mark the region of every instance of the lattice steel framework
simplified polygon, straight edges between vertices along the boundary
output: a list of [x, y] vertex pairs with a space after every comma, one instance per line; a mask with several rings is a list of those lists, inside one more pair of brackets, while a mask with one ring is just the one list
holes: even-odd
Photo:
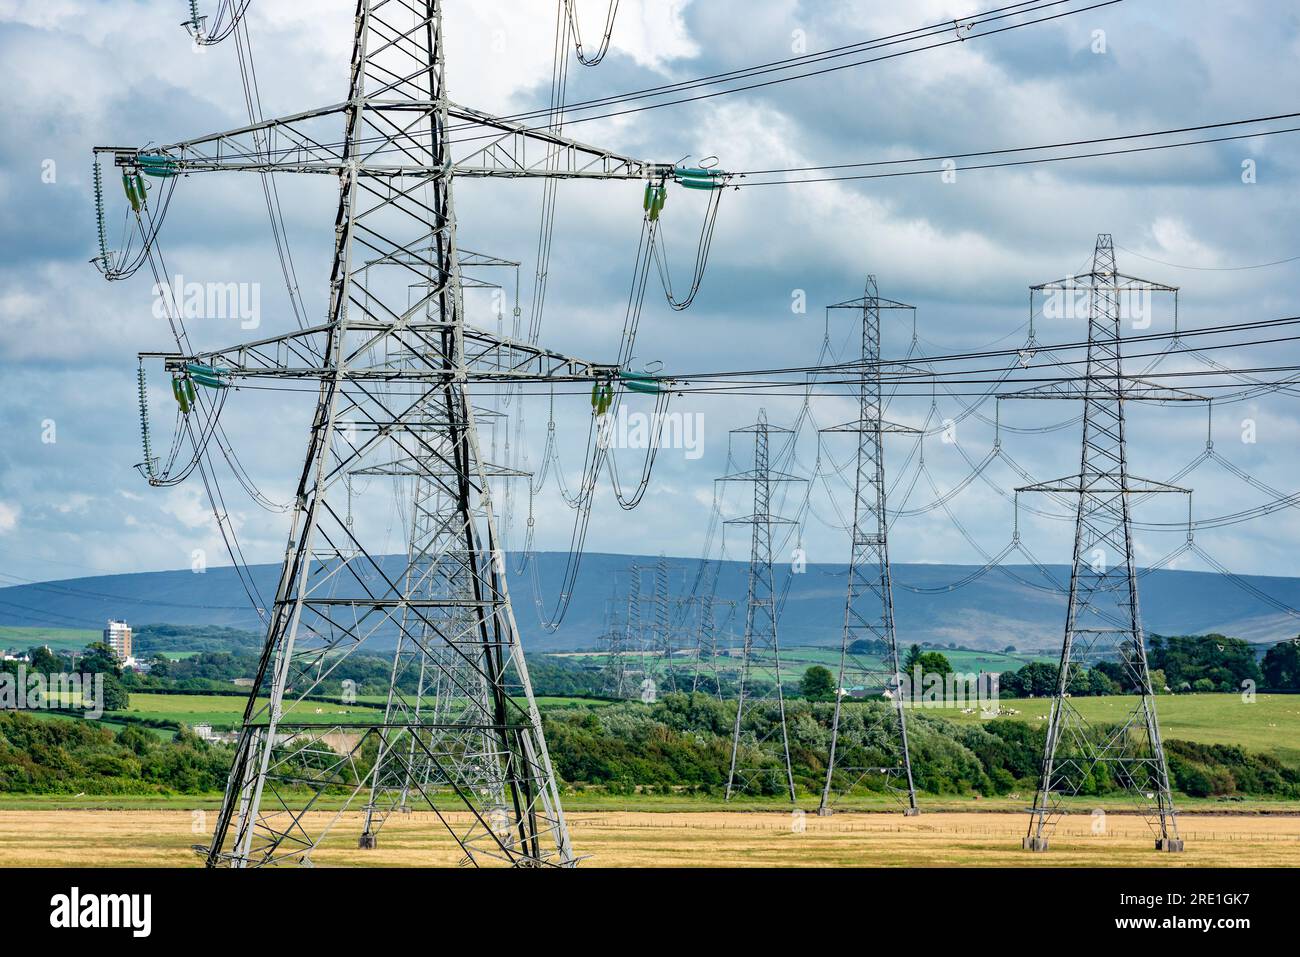
[[[608, 381], [618, 368], [565, 356], [465, 324], [452, 185], [456, 177], [619, 178], [663, 183], [673, 166], [645, 162], [455, 105], [445, 91], [443, 22], [440, 0], [357, 0], [348, 97], [339, 103], [149, 150], [100, 147], [131, 175], [146, 165], [169, 176], [211, 171], [296, 172], [335, 176], [340, 184], [327, 320], [318, 325], [216, 351], [164, 355], [164, 367], [181, 376], [194, 365], [215, 369], [226, 383], [247, 379], [309, 380], [320, 386], [296, 493], [287, 548], [254, 687], [246, 706], [229, 783], [206, 856], [209, 867], [305, 863], [354, 806], [366, 808], [362, 846], [371, 845], [384, 816], [408, 798], [438, 815], [471, 864], [570, 865], [575, 860], [506, 586], [489, 480], [504, 473], [483, 459], [468, 387], [474, 383]], [[338, 665], [365, 645], [395, 648], [391, 693], [382, 723], [308, 721], [309, 699], [334, 692]], [[417, 489], [407, 554], [396, 564], [370, 549], [383, 541], [383, 528], [345, 519], [338, 504], [350, 476], [366, 469]], [[421, 691], [412, 698], [403, 677], [412, 675]]]
[[701, 692], [701, 678], [712, 683], [712, 688], [704, 688], [720, 700], [723, 696], [723, 677], [720, 665], [722, 651], [719, 646], [719, 623], [717, 619], [718, 608], [727, 608], [734, 612], [736, 601], [728, 599], [718, 599], [716, 592], [722, 560], [706, 560], [700, 576], [700, 585], [696, 595], [687, 599], [686, 604], [695, 616], [695, 642], [691, 683], [691, 693]]
[[[631, 615], [623, 609], [630, 603], [630, 597], [626, 600], [619, 597], [617, 582], [615, 578], [612, 597], [606, 602], [606, 626], [600, 642], [605, 650], [605, 660], [600, 672], [603, 693], [614, 698], [628, 698], [630, 677], [628, 671], [625, 650], [628, 644]], [[630, 571], [634, 580], [639, 576], [635, 564]]]
[[[820, 431], [857, 434], [853, 518], [844, 623], [826, 775], [818, 814], [829, 815], [836, 797], [847, 793], [869, 776], [880, 776], [886, 787], [902, 799], [909, 816], [918, 813], [907, 738], [906, 713], [897, 646], [887, 541], [888, 531], [883, 440], [887, 433], [912, 433], [916, 430], [883, 419], [880, 355], [881, 310], [912, 310], [911, 306], [880, 297], [875, 276], [868, 276], [863, 297], [827, 307], [861, 314], [861, 376], [857, 419]], [[887, 708], [852, 707], [853, 716], [863, 721], [862, 739], [851, 748], [844, 748], [840, 741], [846, 700], [856, 697], [887, 700]]]
[[674, 600], [670, 592], [670, 570], [667, 558], [661, 555], [654, 565], [654, 582], [651, 601], [652, 615], [648, 627], [643, 630], [642, 658], [647, 676], [653, 681], [656, 694], [660, 691], [673, 692], [679, 690], [673, 620], [673, 608]]
[[619, 599], [616, 588], [614, 597], [609, 603], [604, 640], [606, 658], [602, 673], [602, 687], [605, 694], [618, 698], [628, 698], [641, 693], [640, 680], [644, 667], [638, 663], [634, 666], [630, 660], [641, 647], [642, 620], [641, 615], [641, 567], [634, 562], [628, 569], [629, 588], [625, 598]]
[[[1164, 402], [1204, 400], [1198, 395], [1160, 387], [1124, 374], [1120, 347], [1122, 297], [1175, 291], [1170, 287], [1117, 273], [1111, 235], [1100, 234], [1095, 247], [1091, 272], [1033, 288], [1053, 296], [1087, 297], [1088, 343], [1085, 380], [1049, 384], [1003, 397], [1047, 399], [1076, 398], [1084, 402], [1081, 466], [1078, 475], [1021, 488], [1016, 491], [1077, 496], [1075, 534], [1065, 631], [1043, 757], [1042, 771], [1023, 847], [1044, 852], [1067, 798], [1117, 784], [1136, 794], [1160, 850], [1181, 851], [1165, 753], [1161, 741], [1140, 615], [1130, 516], [1131, 496], [1165, 492], [1191, 494], [1185, 489], [1128, 475], [1124, 403], [1135, 400]], [[1135, 704], [1112, 725], [1096, 726], [1085, 719], [1069, 696], [1088, 668], [1105, 663], [1118, 670], [1123, 691], [1133, 695]]]
[[[772, 559], [772, 526], [795, 523], [771, 513], [772, 484], [806, 481], [798, 477], [771, 470], [769, 458], [770, 432], [790, 434], [792, 430], [769, 425], [765, 411], [760, 409], [757, 424], [731, 431], [735, 434], [752, 434], [754, 438], [754, 469], [723, 476], [716, 481], [750, 483], [753, 487], [753, 514], [725, 522], [729, 525], [751, 525], [752, 531], [743, 651], [726, 794], [727, 801], [738, 791], [752, 789], [765, 778], [778, 777], [794, 802], [796, 795], [791, 763], [777, 628], [779, 613]], [[755, 762], [761, 761], [764, 743], [779, 736], [781, 764], [776, 767]], [[770, 668], [774, 680], [759, 694], [753, 693], [756, 666]], [[775, 704], [776, 718], [765, 731], [761, 724]], [[757, 722], [750, 720], [754, 711], [761, 713]]]

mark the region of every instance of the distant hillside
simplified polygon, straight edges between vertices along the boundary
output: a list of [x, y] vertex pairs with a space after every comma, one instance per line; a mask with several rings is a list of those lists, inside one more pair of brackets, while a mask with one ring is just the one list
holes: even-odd
[[[227, 567], [196, 574], [186, 570], [103, 576], [0, 588], [0, 626], [48, 626], [65, 629], [101, 627], [108, 617], [123, 618], [137, 625], [160, 623], [227, 626], [257, 631], [261, 628], [232, 569]], [[1012, 644], [1023, 650], [1049, 648], [1059, 642], [1065, 611], [1065, 597], [1036, 589], [996, 570], [955, 591], [935, 595], [914, 593], [905, 586], [932, 588], [958, 581], [975, 569], [968, 565], [894, 565], [897, 625], [901, 642], [931, 642], [994, 649]], [[1219, 632], [1256, 642], [1280, 640], [1300, 633], [1300, 622], [1274, 610], [1224, 577], [1213, 573], [1159, 570], [1141, 578], [1142, 613], [1147, 630], [1167, 634]], [[648, 569], [657, 558], [596, 553], [583, 558], [572, 605], [557, 634], [542, 629], [537, 599], [549, 613], [559, 591], [566, 554], [540, 552], [535, 558], [537, 572], [515, 573], [519, 557], [510, 556], [510, 582], [517, 619], [527, 644], [536, 650], [567, 650], [592, 646], [604, 628], [606, 607], [617, 579], [619, 596], [626, 596], [629, 567], [635, 562]], [[837, 643], [843, 620], [845, 565], [809, 565], [803, 574], [791, 575], [787, 565], [778, 568], [777, 590], [788, 588], [779, 635], [787, 645]], [[721, 570], [717, 595], [739, 603], [728, 629], [743, 631], [747, 564], [728, 561]], [[1281, 602], [1300, 609], [1300, 579], [1244, 575], [1249, 584]], [[698, 567], [697, 559], [668, 559], [674, 595], [686, 594]], [[265, 596], [274, 595], [279, 566], [264, 565], [251, 568], [258, 590]], [[1010, 566], [1011, 573], [1027, 582], [1046, 583], [1040, 571], [1030, 566]], [[1060, 583], [1068, 582], [1068, 568], [1050, 568]], [[648, 598], [654, 582], [647, 570], [642, 591]], [[395, 573], [400, 560], [393, 558], [386, 563]]]

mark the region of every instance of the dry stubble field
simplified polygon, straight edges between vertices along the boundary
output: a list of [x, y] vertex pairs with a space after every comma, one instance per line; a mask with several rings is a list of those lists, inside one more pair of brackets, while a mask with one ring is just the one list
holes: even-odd
[[[575, 848], [586, 857], [583, 866], [626, 867], [687, 866], [919, 866], [1042, 865], [1300, 866], [1300, 816], [1184, 815], [1180, 824], [1188, 846], [1184, 855], [1157, 854], [1142, 819], [1111, 814], [1104, 835], [1093, 835], [1090, 815], [1072, 815], [1060, 823], [1049, 854], [1027, 854], [1019, 848], [1027, 816], [1008, 813], [936, 813], [908, 819], [896, 814], [846, 813], [827, 818], [806, 815], [802, 832], [792, 825], [792, 814], [781, 812], [577, 812], [569, 815]], [[127, 811], [93, 810], [10, 811], [0, 811], [0, 866], [196, 866], [201, 862], [189, 846], [207, 839], [202, 830], [211, 820], [196, 822], [190, 812], [175, 810]], [[331, 839], [314, 856], [318, 865], [451, 866], [459, 859], [450, 840], [432, 813], [392, 816], [381, 833], [379, 849], [362, 853], [354, 848], [360, 820], [350, 813], [340, 820]]]

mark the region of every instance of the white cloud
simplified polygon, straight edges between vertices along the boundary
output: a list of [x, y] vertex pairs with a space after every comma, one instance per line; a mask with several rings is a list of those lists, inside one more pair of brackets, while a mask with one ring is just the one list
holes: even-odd
[[[130, 468], [141, 457], [134, 393], [135, 352], [172, 348], [169, 331], [149, 314], [151, 275], [108, 286], [86, 263], [94, 242], [87, 181], [91, 144], [167, 140], [238, 125], [244, 112], [231, 44], [192, 54], [174, 0], [122, 5], [54, 0], [0, 0], [0, 41], [12, 78], [0, 96], [10, 134], [1, 145], [0, 425], [27, 437], [47, 414], [59, 422], [59, 445], [0, 447], [0, 528], [19, 552], [45, 552], [49, 541], [105, 567], [187, 567], [189, 547], [225, 554], [200, 483], [150, 490]], [[1026, 285], [1076, 270], [1102, 230], [1141, 254], [1180, 265], [1217, 267], [1277, 259], [1300, 250], [1295, 145], [1280, 137], [1268, 142], [1258, 186], [1242, 186], [1237, 151], [1185, 150], [1153, 157], [1022, 170], [963, 172], [951, 187], [923, 178], [739, 190], [724, 194], [708, 272], [694, 308], [680, 315], [667, 310], [653, 276], [635, 353], [686, 370], [783, 367], [813, 362], [823, 339], [822, 305], [859, 294], [865, 272], [877, 273], [883, 293], [921, 305], [918, 327], [927, 353], [1021, 340]], [[728, 170], [836, 163], [1071, 139], [1265, 112], [1299, 80], [1293, 27], [1260, 38], [1248, 19], [1200, 1], [1183, 18], [1150, 20], [1131, 4], [1101, 10], [1114, 57], [1075, 61], [1093, 23], [1048, 25], [744, 94], [570, 127], [576, 137], [664, 161], [715, 154]], [[788, 57], [793, 29], [805, 30], [811, 51], [968, 13], [947, 0], [891, 5], [622, 0], [610, 55], [600, 68], [570, 68], [571, 101]], [[562, 183], [542, 344], [599, 360], [616, 355], [641, 216], [638, 184]], [[653, 495], [625, 514], [601, 479], [588, 548], [693, 554], [701, 550], [716, 475], [748, 466], [743, 444], [728, 468], [725, 431], [753, 421], [761, 401], [775, 423], [793, 419], [799, 397], [685, 396], [673, 407], [703, 410], [709, 426], [704, 460], [659, 456]], [[290, 327], [258, 182], [236, 175], [181, 180], [162, 236], [168, 271], [198, 280], [259, 281], [268, 335]], [[496, 0], [447, 6], [448, 81], [457, 102], [499, 112], [537, 108], [549, 90], [555, 5]], [[340, 100], [345, 89], [354, 0], [256, 4], [249, 14], [264, 108], [269, 116]], [[249, 473], [273, 500], [288, 501], [301, 466], [311, 395], [246, 390], [232, 395], [222, 420]], [[1126, 257], [1120, 268], [1181, 284], [1184, 324], [1291, 314], [1297, 290], [1294, 269], [1220, 272], [1175, 269]], [[458, 183], [461, 243], [522, 262], [522, 307], [528, 314], [540, 192], [538, 183]], [[278, 184], [309, 315], [324, 314], [336, 185], [326, 179], [282, 176]], [[1266, 398], [1248, 412], [1258, 420], [1259, 444], [1249, 450], [1230, 440], [1245, 409], [1216, 406], [1217, 449], [1276, 488], [1293, 485], [1297, 429], [1289, 402]], [[1078, 468], [1078, 431], [1012, 432], [1067, 422], [1078, 410], [1024, 402], [1001, 410], [1003, 444], [1020, 465], [1043, 479]], [[1135, 472], [1165, 478], [1202, 449], [1203, 413], [1137, 409], [1130, 418]], [[1241, 571], [1299, 569], [1288, 543], [1294, 530], [1277, 516], [1207, 538]], [[899, 521], [892, 543], [896, 560], [983, 561], [941, 512]], [[977, 480], [951, 504], [983, 547], [995, 552], [1010, 536], [1012, 504]], [[224, 471], [222, 480], [250, 561], [279, 561], [288, 521], [258, 513]], [[584, 396], [556, 390], [560, 468], [571, 491], [579, 486], [590, 408]], [[690, 268], [704, 197], [674, 189], [662, 223], [675, 279]], [[892, 438], [885, 457], [900, 507], [923, 505], [935, 496], [916, 476], [912, 441]], [[566, 548], [574, 521], [551, 480], [534, 502], [538, 548]], [[403, 522], [389, 489], [377, 480], [357, 502], [358, 521], [387, 532], [390, 551], [400, 548]], [[1198, 470], [1196, 508], [1209, 515], [1234, 511], [1259, 490]], [[1069, 556], [1068, 525], [1022, 515], [1022, 531], [1045, 562]], [[169, 446], [176, 408], [155, 364], [149, 374], [155, 446]], [[521, 442], [538, 470], [549, 411], [546, 395], [524, 401]], [[954, 450], [928, 439], [925, 460], [940, 489], [954, 488], [970, 471]], [[993, 443], [993, 425], [972, 415], [961, 424], [962, 443], [977, 460]], [[844, 534], [806, 521], [805, 546], [819, 554], [843, 554]], [[606, 0], [581, 0], [579, 12], [588, 49], [598, 44]], [[932, 404], [924, 394], [891, 405], [890, 418], [919, 425]], [[235, 327], [194, 327], [199, 347], [223, 346], [247, 337]], [[887, 354], [907, 352], [911, 327], [891, 316], [885, 328]], [[850, 399], [817, 404], [819, 426], [850, 418]], [[829, 326], [835, 350], [854, 350], [851, 319], [837, 316]], [[34, 171], [45, 156], [59, 159], [59, 185], [37, 188]], [[748, 514], [748, 487], [723, 490], [726, 515]], [[521, 543], [528, 496], [518, 485], [512, 544]], [[813, 442], [800, 447], [787, 470], [806, 473], [817, 456]], [[1024, 481], [1000, 462], [988, 474], [1004, 488]], [[1166, 537], [1141, 533], [1144, 554], [1166, 554]], [[791, 288], [807, 292], [808, 314], [790, 317]], [[849, 468], [844, 439], [827, 439], [828, 457]], [[826, 521], [837, 514], [819, 486], [812, 507]], [[936, 396], [940, 418], [960, 413], [955, 398]], [[841, 510], [848, 504], [843, 481], [831, 479]], [[626, 457], [625, 484], [635, 479], [636, 456]], [[733, 528], [732, 555], [749, 547]]]

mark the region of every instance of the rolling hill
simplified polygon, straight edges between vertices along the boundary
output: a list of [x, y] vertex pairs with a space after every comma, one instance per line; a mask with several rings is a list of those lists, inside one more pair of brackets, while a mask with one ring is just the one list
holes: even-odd
[[[0, 626], [44, 626], [50, 630], [100, 628], [108, 617], [123, 618], [138, 626], [151, 623], [228, 625], [257, 631], [261, 626], [232, 567], [215, 567], [201, 574], [180, 570], [103, 576], [9, 586], [0, 590]], [[894, 566], [897, 628], [902, 643], [930, 642], [988, 649], [1014, 645], [1021, 650], [1049, 649], [1061, 639], [1066, 598], [1050, 588], [1042, 571], [1031, 566], [1009, 566], [1003, 571], [992, 571], [963, 587], [938, 594], [918, 594], [908, 588], [937, 588], [960, 580], [975, 570], [971, 566], [902, 564]], [[534, 570], [517, 571], [520, 556], [509, 556], [510, 580], [516, 615], [526, 643], [535, 650], [569, 650], [593, 647], [604, 628], [606, 609], [616, 590], [623, 602], [633, 562], [645, 568], [642, 593], [647, 602], [653, 587], [653, 557], [592, 553], [583, 558], [571, 607], [554, 635], [543, 629], [541, 607], [549, 614], [558, 593], [567, 554], [536, 553]], [[1300, 621], [1267, 605], [1225, 576], [1202, 572], [1158, 570], [1145, 575], [1140, 583], [1143, 618], [1148, 631], [1167, 634], [1219, 632], [1255, 642], [1277, 641], [1300, 633]], [[777, 589], [786, 593], [779, 629], [784, 645], [835, 644], [842, 627], [846, 569], [843, 565], [809, 564], [803, 574], [792, 574], [787, 565], [777, 568]], [[720, 571], [717, 596], [738, 602], [726, 630], [742, 632], [748, 568], [744, 562], [726, 562]], [[1300, 579], [1243, 575], [1247, 584], [1292, 607], [1300, 607]], [[674, 597], [688, 594], [699, 563], [696, 559], [669, 558], [670, 580]], [[279, 566], [261, 565], [250, 569], [258, 590], [264, 596], [274, 595]], [[1059, 584], [1068, 582], [1068, 568], [1049, 567]], [[390, 557], [384, 571], [397, 574], [401, 560]]]

